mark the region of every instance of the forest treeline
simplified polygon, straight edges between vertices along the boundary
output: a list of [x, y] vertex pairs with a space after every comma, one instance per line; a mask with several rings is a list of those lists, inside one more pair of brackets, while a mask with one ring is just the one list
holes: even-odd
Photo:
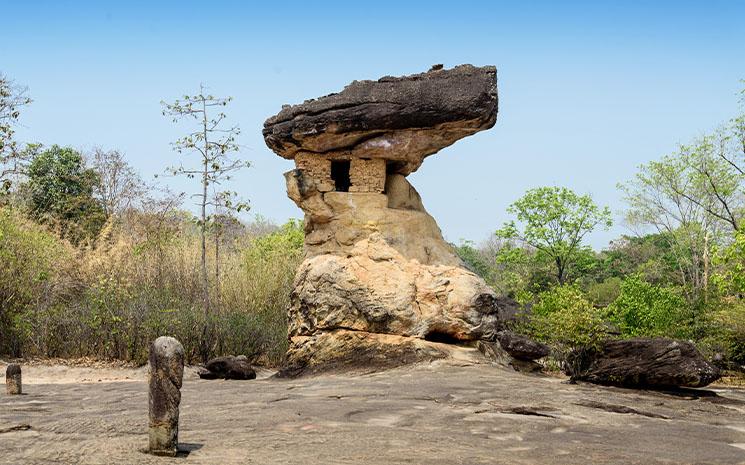
[[[175, 194], [142, 179], [118, 150], [94, 149], [87, 154], [70, 147], [17, 142], [14, 131], [24, 107], [32, 103], [26, 90], [0, 74], [0, 353], [18, 357], [98, 357], [144, 362], [149, 341], [163, 334], [175, 335], [183, 344], [191, 361], [222, 354], [246, 354], [257, 363], [279, 365], [286, 350], [286, 310], [294, 273], [302, 257], [303, 225], [294, 219], [280, 227], [258, 218], [248, 223], [238, 220], [238, 212], [248, 207], [235, 193], [219, 189], [232, 173], [246, 164], [228, 156], [237, 150], [238, 127], [223, 127], [226, 117], [222, 110], [230, 101], [199, 93], [164, 105], [164, 116], [195, 122], [195, 129], [173, 144], [179, 156], [193, 157], [193, 170], [181, 160], [165, 172], [193, 180], [194, 195]], [[675, 152], [641, 166], [635, 178], [619, 185], [625, 200], [624, 222], [634, 234], [623, 235], [599, 253], [587, 245], [587, 236], [597, 229], [610, 227], [614, 219], [607, 207], [596, 205], [592, 198], [562, 187], [540, 187], [527, 192], [507, 209], [512, 218], [483, 243], [463, 242], [454, 247], [465, 263], [499, 293], [514, 297], [526, 310], [513, 324], [513, 328], [550, 344], [559, 360], [571, 350], [610, 337], [661, 336], [693, 340], [705, 354], [733, 367], [745, 365], [745, 229], [745, 110], [710, 133], [679, 147]], [[187, 210], [191, 201], [197, 201], [197, 215]]]
[[645, 336], [678, 338], [694, 341], [705, 354], [724, 366], [741, 369], [745, 360], [745, 168], [745, 89], [740, 96], [740, 113], [713, 131], [678, 147], [676, 151], [639, 167], [636, 177], [618, 185], [625, 202], [624, 223], [632, 233], [613, 240], [606, 249], [596, 252], [586, 245], [585, 237], [595, 229], [611, 227], [611, 211], [595, 204], [591, 198], [557, 186], [532, 189], [507, 209], [514, 218], [482, 244], [465, 241], [456, 247], [462, 259], [500, 293], [510, 295], [526, 307], [525, 317], [515, 323], [516, 328], [550, 344], [559, 357], [578, 347], [596, 344], [604, 338]]
[[[14, 139], [14, 128], [24, 107], [31, 103], [25, 89], [0, 76], [0, 329], [0, 353], [15, 357], [89, 357], [121, 359], [140, 363], [146, 361], [149, 342], [160, 335], [173, 335], [183, 343], [190, 361], [200, 361], [219, 354], [244, 354], [261, 364], [276, 365], [281, 362], [287, 347], [286, 309], [293, 277], [302, 255], [304, 235], [302, 224], [294, 219], [279, 227], [257, 216], [251, 223], [240, 222], [236, 214], [248, 206], [235, 193], [220, 188], [233, 171], [246, 164], [227, 155], [238, 150], [235, 140], [239, 128], [220, 126], [227, 116], [221, 110], [229, 101], [201, 93], [164, 105], [164, 116], [193, 120], [195, 129], [174, 143], [174, 167], [163, 167], [166, 175], [183, 175], [194, 182], [193, 194], [176, 194], [142, 179], [119, 151], [95, 149], [88, 153], [59, 145], [21, 144]], [[196, 203], [197, 215], [186, 209]]]

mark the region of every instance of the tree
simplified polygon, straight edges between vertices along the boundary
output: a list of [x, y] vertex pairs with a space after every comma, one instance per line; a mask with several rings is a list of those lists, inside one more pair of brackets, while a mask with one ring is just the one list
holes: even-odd
[[142, 199], [147, 189], [144, 183], [138, 174], [126, 161], [120, 152], [116, 150], [105, 151], [100, 148], [94, 148], [92, 156], [92, 166], [98, 177], [98, 181], [94, 189], [96, 195], [101, 201], [107, 216], [118, 214], [131, 207], [138, 199]]
[[199, 223], [201, 238], [201, 267], [204, 317], [203, 346], [201, 350], [205, 363], [209, 352], [209, 320], [211, 307], [207, 258], [207, 235], [213, 215], [208, 210], [222, 209], [240, 211], [248, 207], [244, 202], [236, 201], [236, 192], [222, 191], [215, 188], [231, 178], [232, 173], [248, 165], [243, 160], [231, 158], [231, 154], [240, 151], [236, 139], [240, 132], [238, 126], [223, 127], [227, 115], [218, 109], [227, 105], [233, 97], [220, 98], [205, 94], [205, 86], [201, 84], [199, 94], [192, 96], [187, 95], [171, 103], [161, 102], [164, 116], [170, 116], [174, 122], [186, 119], [196, 123], [196, 127], [186, 135], [173, 143], [174, 150], [180, 154], [197, 154], [200, 161], [198, 169], [186, 167], [182, 164], [169, 170], [174, 175], [183, 175], [190, 179], [200, 179], [200, 191], [192, 196], [197, 198], [200, 210]]
[[14, 137], [15, 127], [20, 116], [21, 109], [33, 101], [26, 95], [27, 89], [16, 84], [0, 73], [0, 181], [5, 191], [10, 190], [10, 183], [9, 176], [18, 173], [20, 167], [18, 163], [18, 159], [19, 151]]
[[589, 195], [578, 195], [570, 189], [561, 187], [542, 187], [527, 191], [525, 195], [510, 206], [507, 211], [516, 216], [518, 223], [510, 221], [496, 232], [497, 236], [510, 240], [515, 240], [535, 250], [538, 259], [547, 258], [555, 265], [555, 277], [559, 284], [565, 284], [572, 269], [586, 253], [582, 242], [586, 235], [599, 227], [609, 228], [612, 223], [610, 210], [606, 207], [602, 209], [597, 206]]
[[35, 156], [28, 167], [27, 180], [23, 187], [28, 197], [29, 208], [33, 217], [38, 221], [59, 227], [61, 235], [76, 244], [96, 237], [106, 220], [106, 216], [103, 205], [92, 194], [99, 180], [95, 171], [86, 167], [83, 156], [72, 148], [54, 145]]
[[686, 288], [689, 301], [707, 297], [712, 246], [726, 238], [725, 231], [738, 231], [742, 201], [741, 184], [744, 178], [721, 156], [728, 139], [721, 134], [706, 136], [689, 145], [681, 145], [677, 151], [660, 159], [641, 166], [635, 178], [631, 181], [619, 186], [629, 207], [626, 218], [630, 225], [643, 228], [652, 227], [668, 242], [668, 250], [675, 255], [674, 263], [678, 270], [680, 284]]

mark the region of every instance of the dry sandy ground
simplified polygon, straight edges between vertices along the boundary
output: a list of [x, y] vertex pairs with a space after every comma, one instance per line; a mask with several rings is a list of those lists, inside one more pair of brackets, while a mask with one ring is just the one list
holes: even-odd
[[[17, 464], [239, 464], [519, 464], [745, 464], [745, 390], [719, 389], [695, 393], [666, 393], [563, 384], [561, 379], [523, 375], [479, 361], [473, 356], [470, 361], [436, 362], [371, 374], [344, 375], [338, 374], [291, 380], [268, 379], [269, 372], [261, 373], [257, 381], [200, 381], [193, 369], [187, 370], [182, 396], [180, 442], [186, 453], [180, 458], [156, 458], [140, 452], [147, 442], [147, 394], [144, 368], [82, 368], [35, 365], [24, 367], [24, 396], [9, 396], [0, 392], [0, 463]], [[31, 429], [1, 432], [26, 423]]]

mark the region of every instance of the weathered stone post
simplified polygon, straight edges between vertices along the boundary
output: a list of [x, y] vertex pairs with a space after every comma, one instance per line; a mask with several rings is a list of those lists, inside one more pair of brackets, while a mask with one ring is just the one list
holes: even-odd
[[22, 377], [21, 366], [18, 364], [8, 364], [6, 371], [6, 390], [7, 394], [12, 395], [18, 395], [22, 394]]
[[171, 337], [161, 336], [150, 345], [149, 361], [150, 365], [149, 384], [149, 452], [154, 455], [173, 456], [177, 455], [178, 435], [179, 407], [181, 398], [180, 389], [182, 385], [184, 362], [184, 349], [180, 342]]

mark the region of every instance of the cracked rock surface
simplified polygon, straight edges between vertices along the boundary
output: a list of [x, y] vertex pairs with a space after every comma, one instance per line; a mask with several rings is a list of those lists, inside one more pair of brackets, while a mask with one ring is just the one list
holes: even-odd
[[[667, 392], [632, 390], [586, 384], [568, 385], [558, 378], [528, 376], [469, 358], [466, 352], [447, 359], [368, 374], [325, 374], [290, 380], [270, 379], [262, 369], [252, 384], [221, 380], [200, 380], [192, 367], [186, 370], [182, 391], [179, 439], [181, 449], [190, 452], [186, 458], [172, 459], [150, 456], [139, 451], [147, 444], [147, 387], [144, 369], [68, 370], [65, 384], [51, 367], [33, 366], [24, 369], [27, 396], [0, 396], [0, 464], [266, 464], [421, 464], [444, 465], [463, 464], [550, 465], [578, 464], [649, 465], [692, 464], [733, 465], [745, 462], [745, 390], [720, 388]], [[102, 378], [130, 379], [126, 381], [95, 382]]]

